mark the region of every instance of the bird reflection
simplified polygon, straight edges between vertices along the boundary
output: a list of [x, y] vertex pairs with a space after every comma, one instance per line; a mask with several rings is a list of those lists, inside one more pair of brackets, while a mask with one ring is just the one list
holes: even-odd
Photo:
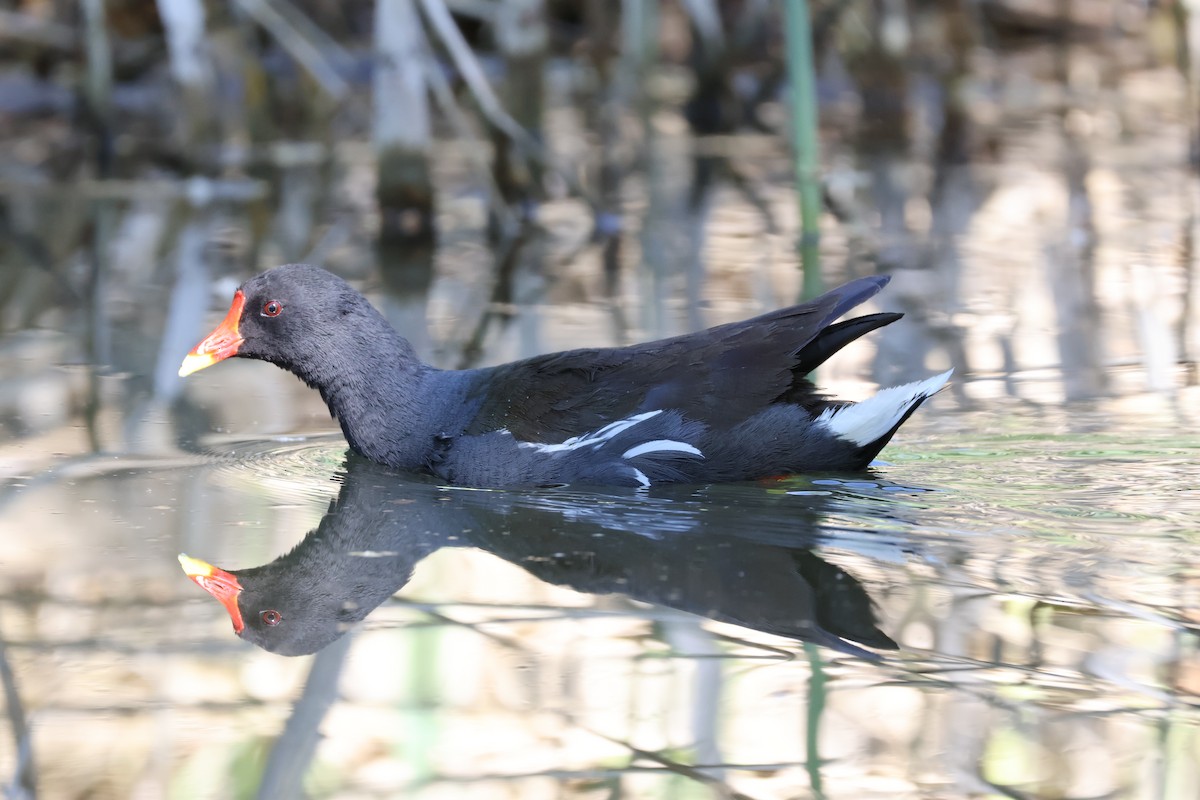
[[580, 492], [558, 489], [523, 492], [449, 489], [406, 479], [357, 457], [350, 457], [341, 490], [317, 528], [287, 554], [263, 566], [226, 571], [195, 558], [180, 556], [186, 574], [224, 604], [239, 636], [271, 652], [292, 656], [313, 653], [334, 641], [405, 585], [419, 561], [442, 547], [475, 547], [506, 559], [544, 581], [592, 594], [621, 594], [631, 598], [871, 658], [871, 649], [896, 649], [895, 643], [877, 627], [872, 601], [855, 577], [811, 551], [830, 532], [822, 526], [824, 497], [780, 497], [787, 502], [786, 513], [768, 503], [750, 509], [705, 492], [731, 491], [714, 487], [688, 493]]

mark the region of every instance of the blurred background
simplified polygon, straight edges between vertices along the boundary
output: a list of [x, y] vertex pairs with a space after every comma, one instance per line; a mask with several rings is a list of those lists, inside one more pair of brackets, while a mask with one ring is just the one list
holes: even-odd
[[[231, 797], [274, 796], [419, 797], [1192, 796], [1197, 783], [1193, 623], [1200, 298], [1195, 254], [1200, 150], [1200, 5], [1190, 0], [164, 0], [9, 0], [0, 4], [0, 654], [8, 730], [0, 738], [0, 779], [9, 797]], [[822, 367], [821, 383], [850, 398], [952, 367], [956, 378], [885, 450], [891, 482], [784, 485], [788, 503], [834, 494], [803, 533], [868, 584], [890, 636], [924, 655], [886, 668], [773, 639], [787, 656], [773, 671], [755, 666], [761, 652], [638, 604], [545, 586], [504, 560], [449, 547], [381, 629], [341, 640], [326, 672], [238, 645], [220, 608], [183, 579], [173, 558], [180, 549], [230, 568], [266, 563], [303, 538], [340, 489], [343, 444], [318, 396], [270, 365], [231, 361], [183, 381], [175, 373], [184, 354], [222, 317], [239, 283], [276, 263], [316, 262], [355, 283], [435, 366], [461, 369], [569, 347], [625, 344], [751, 316], [867, 273], [893, 276], [877, 307], [907, 315]], [[514, 606], [556, 609], [556, 625], [521, 619], [520, 637], [495, 637], [477, 614], [511, 615]], [[603, 529], [643, 535], [662, 520], [627, 514]], [[313, 738], [271, 749], [294, 712]], [[850, 689], [825, 703], [826, 657]], [[591, 498], [555, 500], [564, 520], [598, 504]], [[683, 505], [687, 526], [708, 527], [702, 508]], [[771, 506], [780, 525], [801, 508]]]

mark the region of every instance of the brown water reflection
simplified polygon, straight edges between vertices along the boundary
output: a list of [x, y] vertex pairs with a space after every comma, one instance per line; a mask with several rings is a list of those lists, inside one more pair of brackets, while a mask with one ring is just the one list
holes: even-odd
[[[30, 774], [43, 797], [274, 797], [305, 791], [316, 797], [961, 797], [966, 796], [1192, 798], [1200, 785], [1197, 646], [1200, 417], [1196, 380], [1195, 174], [1188, 170], [1188, 86], [1139, 39], [1114, 35], [1096, 43], [972, 51], [969, 72], [950, 82], [931, 59], [902, 77], [900, 118], [873, 116], [858, 87], [863, 71], [895, 64], [842, 41], [825, 57], [827, 202], [823, 247], [828, 283], [877, 269], [895, 276], [881, 305], [908, 317], [829, 362], [820, 380], [848, 397], [955, 366], [956, 382], [907, 425], [875, 474], [645, 494], [504, 493], [455, 498], [493, 521], [446, 521], [410, 533], [463, 538], [421, 559], [403, 592], [315, 658], [284, 659], [236, 640], [222, 611], [179, 574], [180, 550], [231, 568], [271, 563], [319, 524], [338, 490], [344, 450], [318, 397], [267, 364], [228, 363], [183, 385], [173, 376], [181, 355], [221, 315], [235, 284], [251, 272], [296, 256], [320, 262], [358, 282], [430, 359], [443, 366], [493, 362], [554, 349], [630, 341], [738, 318], [792, 301], [798, 290], [791, 164], [775, 135], [691, 136], [682, 111], [687, 80], [664, 67], [634, 146], [647, 166], [616, 186], [623, 225], [593, 243], [590, 211], [577, 199], [554, 195], [537, 208], [538, 225], [499, 249], [486, 243], [488, 206], [471, 166], [477, 144], [451, 135], [437, 146], [438, 248], [380, 253], [371, 148], [357, 141], [264, 145], [265, 178], [54, 182], [4, 158], [0, 284], [0, 674], [6, 691], [0, 782], [14, 790]], [[697, 529], [748, 551], [803, 549], [872, 598], [878, 627], [901, 646], [876, 662], [688, 612], [720, 617], [716, 578], [659, 543], [683, 547]], [[503, 526], [544, 537], [572, 524], [639, 545], [633, 575], [667, 595], [554, 578], [560, 550], [516, 552]], [[546, 140], [565, 162], [584, 155], [574, 67], [551, 66]], [[576, 542], [570, 551], [617, 580], [631, 581]], [[688, 605], [662, 574], [696, 578]], [[13, 131], [25, 160], [43, 132]], [[390, 488], [439, 503], [437, 486]], [[464, 528], [491, 530], [494, 541], [470, 541]], [[411, 497], [393, 497], [402, 524]]]

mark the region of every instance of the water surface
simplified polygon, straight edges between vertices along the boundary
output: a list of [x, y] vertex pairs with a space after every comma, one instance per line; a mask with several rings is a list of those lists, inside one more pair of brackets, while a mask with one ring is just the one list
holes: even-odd
[[[622, 490], [472, 491], [415, 482], [351, 460], [336, 437], [227, 442], [179, 463], [131, 459], [63, 459], [48, 473], [11, 478], [4, 495], [5, 563], [17, 574], [51, 562], [43, 578], [10, 589], [5, 616], [6, 652], [29, 716], [42, 781], [67, 783], [87, 760], [66, 763], [39, 748], [73, 746], [116, 786], [129, 779], [183, 796], [228, 796], [260, 781], [284, 780], [312, 754], [306, 784], [319, 794], [361, 791], [537, 796], [624, 784], [636, 796], [660, 796], [699, 784], [752, 797], [802, 796], [816, 780], [830, 796], [858, 797], [1003, 792], [992, 783], [1041, 794], [1171, 796], [1196, 778], [1194, 618], [1199, 439], [1102, 410], [1043, 414], [1040, 433], [1003, 431], [990, 414], [947, 414], [934, 399], [867, 476], [805, 476], [755, 484]], [[232, 569], [266, 564], [287, 552], [320, 523], [349, 559], [390, 560], [398, 594], [312, 661], [273, 655], [237, 640], [221, 608], [182, 577], [174, 556], [182, 550]], [[73, 521], [69, 527], [44, 524], [47, 508]], [[285, 572], [284, 585], [316, 580]]]

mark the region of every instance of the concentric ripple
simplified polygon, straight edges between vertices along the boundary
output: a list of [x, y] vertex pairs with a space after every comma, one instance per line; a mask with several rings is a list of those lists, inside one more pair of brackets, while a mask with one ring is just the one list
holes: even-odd
[[258, 486], [283, 499], [295, 501], [322, 500], [335, 496], [338, 489], [337, 477], [343, 472], [348, 449], [345, 440], [338, 434], [297, 435], [248, 440], [232, 440], [211, 444], [206, 450], [213, 460], [214, 471], [219, 481], [240, 486]]

